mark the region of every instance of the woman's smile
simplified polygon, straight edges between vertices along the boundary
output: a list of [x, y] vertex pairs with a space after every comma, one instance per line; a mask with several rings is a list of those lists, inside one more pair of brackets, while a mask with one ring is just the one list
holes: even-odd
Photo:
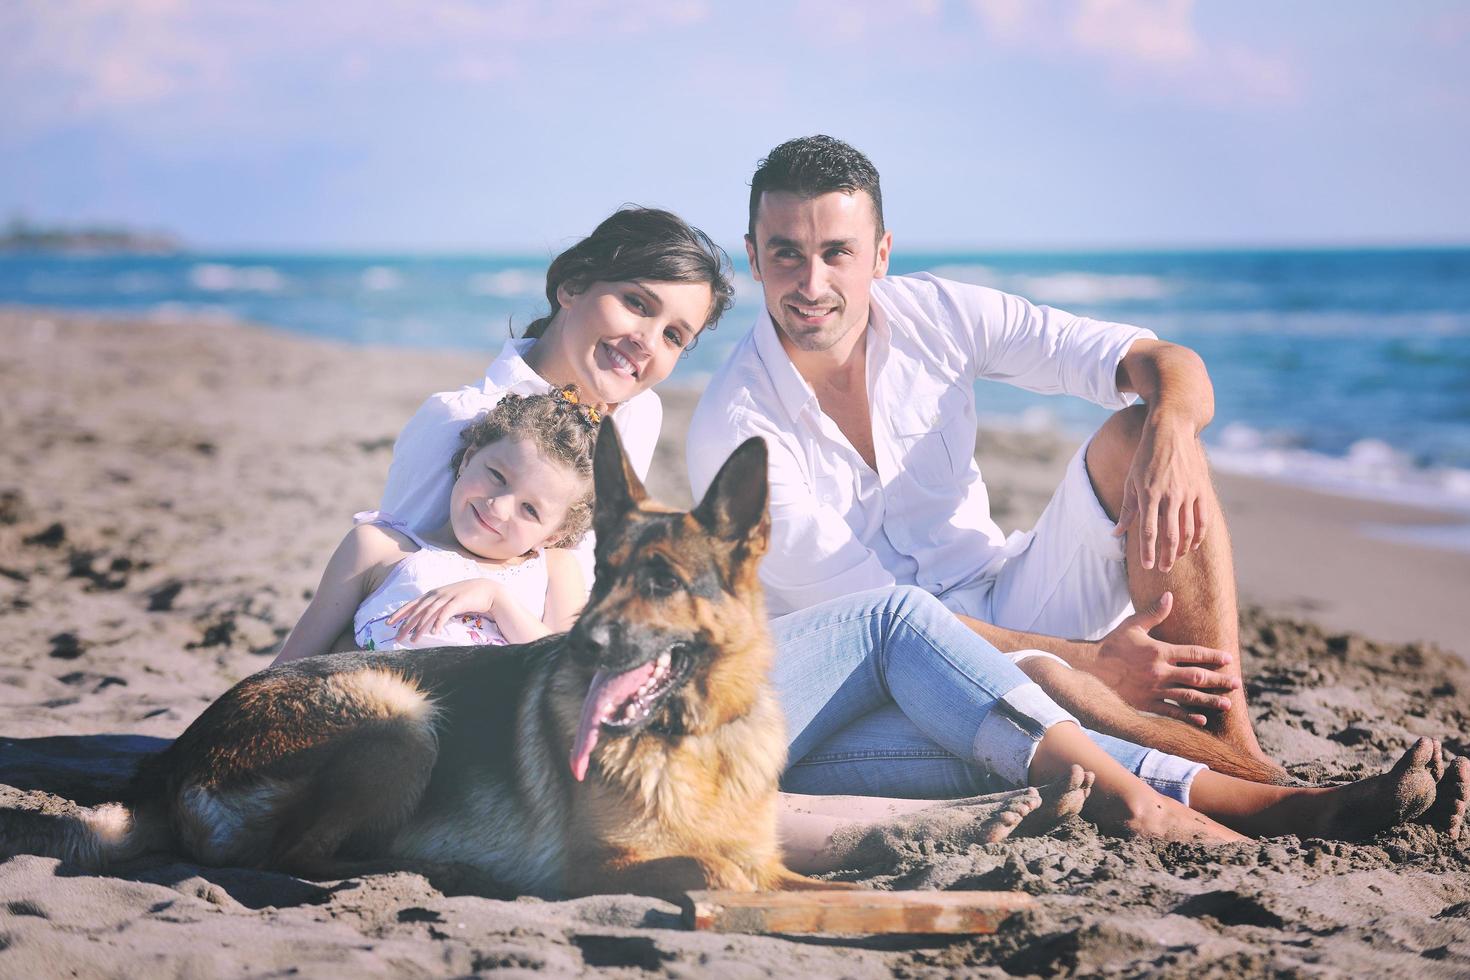
[[633, 380], [637, 380], [640, 372], [634, 361], [608, 342], [604, 340], [600, 345], [605, 357], [609, 362], [612, 370], [625, 374]]

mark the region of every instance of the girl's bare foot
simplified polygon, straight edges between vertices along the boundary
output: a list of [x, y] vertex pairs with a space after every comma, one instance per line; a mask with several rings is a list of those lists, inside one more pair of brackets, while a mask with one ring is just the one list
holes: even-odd
[[875, 830], [894, 830], [910, 835], [945, 840], [961, 844], [998, 842], [1007, 838], [1026, 820], [1047, 805], [1046, 789], [1026, 788], [943, 802], [898, 818], [886, 825], [879, 825]]
[[1095, 779], [1094, 774], [1074, 764], [1067, 776], [1037, 788], [1042, 803], [1021, 821], [1014, 833], [1018, 836], [1036, 836], [1047, 832], [1063, 820], [1080, 814], [1092, 790]]

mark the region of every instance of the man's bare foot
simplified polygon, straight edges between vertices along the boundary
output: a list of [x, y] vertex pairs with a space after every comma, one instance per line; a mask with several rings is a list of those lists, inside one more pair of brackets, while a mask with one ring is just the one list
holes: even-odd
[[1458, 840], [1470, 802], [1470, 759], [1461, 757], [1448, 762], [1442, 775], [1437, 782], [1434, 802], [1417, 820], [1448, 834], [1452, 841]]
[[1015, 830], [1016, 836], [1034, 836], [1046, 833], [1062, 821], [1070, 817], [1080, 815], [1094, 784], [1094, 774], [1074, 764], [1067, 776], [1037, 788], [1041, 799], [1040, 805], [1024, 818]]
[[[1360, 839], [1423, 814], [1435, 803], [1437, 784], [1446, 770], [1440, 742], [1420, 737], [1388, 772], [1342, 786], [1303, 790], [1295, 794], [1281, 810], [1282, 821], [1274, 832], [1348, 840]], [[1454, 804], [1447, 804], [1447, 809], [1453, 812]]]

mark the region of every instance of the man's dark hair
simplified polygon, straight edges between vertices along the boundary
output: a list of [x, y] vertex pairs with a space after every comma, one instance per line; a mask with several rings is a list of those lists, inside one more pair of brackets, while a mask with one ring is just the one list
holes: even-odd
[[843, 141], [823, 134], [789, 140], [774, 148], [758, 165], [752, 179], [749, 206], [749, 235], [754, 239], [757, 214], [762, 195], [768, 192], [793, 193], [808, 199], [835, 191], [848, 193], [865, 192], [872, 202], [878, 238], [884, 233], [881, 191], [878, 171], [864, 154]]

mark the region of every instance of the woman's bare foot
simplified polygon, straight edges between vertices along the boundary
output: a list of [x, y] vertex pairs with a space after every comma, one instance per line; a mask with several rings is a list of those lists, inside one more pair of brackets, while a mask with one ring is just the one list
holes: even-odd
[[1444, 773], [1437, 781], [1434, 802], [1418, 819], [1422, 822], [1436, 829], [1447, 833], [1452, 841], [1458, 840], [1470, 802], [1470, 759], [1461, 756], [1446, 764]]
[[1142, 836], [1178, 841], [1208, 843], [1236, 843], [1250, 839], [1211, 819], [1141, 784], [1144, 792], [1124, 795], [1104, 795], [1097, 792], [1091, 793], [1083, 814], [1105, 830], [1125, 837]]
[[1095, 779], [1094, 774], [1074, 764], [1067, 776], [1037, 788], [1042, 803], [1021, 821], [1014, 833], [1018, 836], [1034, 836], [1046, 833], [1063, 820], [1080, 814], [1092, 790]]

